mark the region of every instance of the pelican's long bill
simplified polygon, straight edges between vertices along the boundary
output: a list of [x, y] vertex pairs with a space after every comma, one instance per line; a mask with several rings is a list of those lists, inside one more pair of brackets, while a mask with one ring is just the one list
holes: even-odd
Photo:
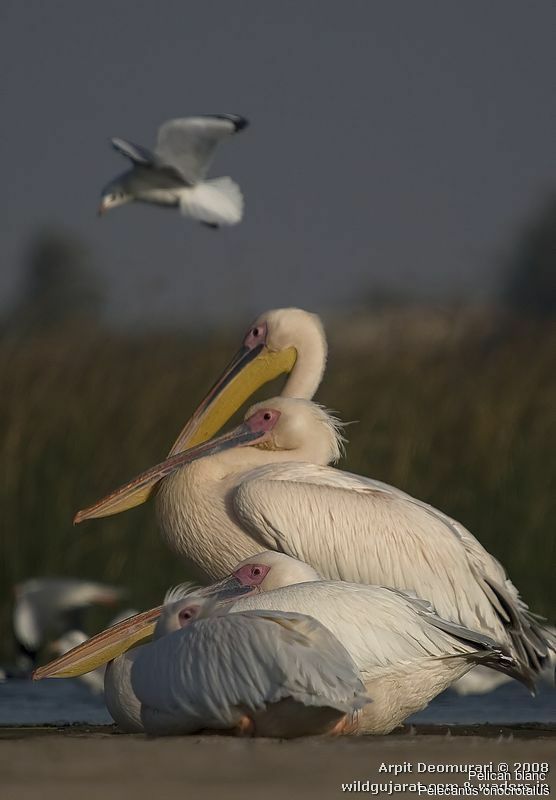
[[[164, 606], [160, 606], [130, 617], [97, 634], [56, 659], [33, 671], [33, 679], [77, 677], [104, 665], [133, 647], [150, 639]], [[225, 579], [207, 587], [197, 589], [196, 593], [203, 596], [216, 597], [218, 602], [224, 605], [241, 596], [254, 593], [257, 589], [241, 583], [234, 575], [229, 575]]]
[[243, 345], [236, 354], [219, 379], [213, 386], [192, 416], [183, 428], [171, 449], [170, 456], [206, 441], [221, 429], [231, 417], [256, 390], [266, 383], [292, 370], [297, 358], [297, 350], [292, 346], [279, 351], [271, 351], [264, 343], [253, 346]]
[[[297, 351], [293, 346], [280, 351], [271, 351], [264, 343], [252, 347], [242, 346], [181, 431], [169, 454], [170, 458], [205, 442], [222, 428], [235, 412], [258, 388], [282, 374], [291, 372], [297, 358]], [[143, 473], [136, 479], [106, 496], [90, 507], [79, 512], [74, 519], [76, 523], [89, 519], [113, 515], [142, 504], [150, 497], [157, 483], [173, 470], [169, 459]], [[169, 472], [163, 472], [169, 466]]]
[[56, 659], [43, 666], [36, 669], [33, 673], [33, 679], [76, 677], [91, 671], [107, 663], [135, 645], [151, 637], [157, 620], [161, 613], [163, 605], [128, 618], [94, 636]]
[[230, 448], [254, 445], [267, 439], [268, 426], [258, 424], [261, 415], [255, 415], [250, 419], [244, 422], [228, 433], [182, 452], [174, 454], [162, 462], [148, 469], [107, 496], [88, 508], [78, 511], [74, 518], [74, 525], [89, 519], [107, 516], [118, 513], [125, 508], [130, 508], [138, 504], [135, 500], [136, 494], [142, 495], [146, 487], [150, 487], [192, 461], [218, 453]]

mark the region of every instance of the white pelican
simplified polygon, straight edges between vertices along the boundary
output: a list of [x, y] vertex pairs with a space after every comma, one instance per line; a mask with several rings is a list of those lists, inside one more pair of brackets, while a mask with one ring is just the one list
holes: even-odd
[[227, 574], [237, 562], [266, 549], [278, 550], [307, 562], [328, 580], [343, 580], [407, 590], [431, 602], [441, 617], [485, 634], [506, 647], [519, 664], [525, 681], [539, 673], [556, 641], [528, 609], [502, 567], [463, 526], [441, 512], [389, 485], [323, 465], [337, 458], [341, 445], [337, 422], [312, 402], [280, 397], [254, 405], [247, 413], [244, 422], [228, 434], [171, 457], [113, 493], [115, 503], [159, 479], [158, 508], [163, 534], [172, 547], [196, 565], [211, 580]]
[[[266, 310], [249, 327], [236, 354], [183, 428], [170, 451], [170, 456], [208, 440], [224, 425], [241, 405], [261, 386], [284, 373], [289, 374], [280, 396], [311, 400], [320, 384], [325, 369], [327, 356], [327, 343], [322, 323], [317, 315], [297, 308]], [[111, 494], [76, 515], [75, 522], [116, 514], [146, 502], [159, 482], [154, 478], [124, 495]]]
[[216, 601], [191, 591], [180, 599], [166, 604], [155, 629], [153, 642], [140, 648], [130, 671], [131, 686], [141, 705], [141, 718], [146, 732], [160, 735], [193, 733], [203, 730], [235, 732], [239, 734], [287, 738], [316, 734], [350, 732], [359, 709], [368, 702], [357, 670], [346, 650], [328, 629], [312, 618], [300, 614], [258, 610], [227, 614], [217, 611]]
[[38, 653], [51, 634], [56, 637], [72, 629], [82, 628], [82, 617], [84, 610], [95, 604], [114, 605], [119, 601], [123, 593], [121, 589], [92, 581], [70, 578], [32, 578], [14, 586], [15, 601], [13, 609], [12, 620], [14, 634], [23, 657], [34, 663]]
[[386, 734], [402, 723], [407, 717], [423, 708], [437, 695], [481, 663], [493, 668], [484, 670], [496, 676], [500, 673], [520, 678], [518, 665], [504, 649], [487, 636], [439, 618], [427, 602], [387, 588], [339, 581], [326, 581], [311, 567], [282, 553], [267, 551], [256, 555], [239, 564], [230, 577], [211, 588], [216, 592], [236, 580], [240, 588], [251, 587], [256, 591], [233, 602], [231, 611], [272, 610], [301, 613], [315, 618], [333, 633], [350, 654], [359, 670], [371, 703], [363, 709], [357, 727], [358, 733]]

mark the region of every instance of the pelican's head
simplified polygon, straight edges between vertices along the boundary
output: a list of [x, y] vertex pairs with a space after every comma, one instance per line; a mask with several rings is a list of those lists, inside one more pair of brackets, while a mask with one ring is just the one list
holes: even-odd
[[285, 373], [291, 375], [282, 393], [286, 396], [311, 399], [320, 384], [326, 363], [327, 351], [326, 339], [322, 323], [317, 315], [297, 308], [265, 311], [248, 327], [239, 350], [183, 429], [172, 447], [171, 454], [180, 452], [198, 442], [205, 441], [217, 432], [241, 405], [262, 385]]
[[[191, 624], [197, 620], [214, 614], [220, 606], [218, 586], [217, 584], [207, 589], [200, 589], [189, 584], [183, 584], [173, 588], [167, 592], [161, 613], [154, 630], [153, 637], [155, 639], [174, 632]], [[252, 593], [251, 587], [244, 587], [242, 592], [241, 588], [237, 591], [237, 595]], [[228, 595], [228, 587], [224, 587], [224, 593]]]
[[267, 421], [268, 429], [264, 437], [254, 446], [275, 451], [296, 451], [296, 459], [323, 465], [338, 461], [342, 455], [345, 440], [343, 436], [343, 424], [321, 406], [311, 401], [284, 397], [280, 396], [254, 405], [246, 412], [245, 424], [252, 426]]
[[[241, 405], [262, 385], [284, 373], [290, 374], [281, 396], [310, 399], [320, 384], [326, 363], [327, 347], [322, 323], [317, 315], [295, 308], [268, 311], [260, 315], [246, 332], [239, 350], [182, 430], [168, 455], [173, 456], [208, 440], [224, 425]], [[76, 515], [75, 522], [115, 514], [146, 502], [161, 477], [154, 474], [151, 481], [129, 487], [127, 494], [112, 493]]]
[[134, 200], [133, 196], [128, 190], [123, 179], [118, 178], [108, 184], [103, 190], [101, 194], [101, 200], [98, 209], [98, 215], [101, 216], [108, 211], [119, 206], [126, 204]]
[[306, 563], [282, 553], [271, 551], [264, 551], [248, 558], [238, 564], [230, 576], [212, 586], [214, 591], [221, 591], [231, 583], [236, 586], [240, 586], [255, 592], [265, 592], [295, 584], [323, 580], [318, 572]]

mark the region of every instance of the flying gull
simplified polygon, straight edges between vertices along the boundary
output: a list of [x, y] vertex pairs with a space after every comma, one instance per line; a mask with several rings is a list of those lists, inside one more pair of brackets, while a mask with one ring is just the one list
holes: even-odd
[[205, 180], [217, 146], [221, 140], [245, 128], [249, 123], [244, 117], [230, 114], [223, 114], [181, 118], [166, 121], [159, 129], [154, 152], [120, 138], [113, 138], [111, 142], [114, 148], [132, 162], [132, 167], [109, 183], [102, 192], [99, 214], [116, 207], [134, 201], [179, 208], [183, 216], [189, 216], [208, 226], [235, 225], [241, 221], [243, 214], [243, 198], [239, 186], [229, 177]]

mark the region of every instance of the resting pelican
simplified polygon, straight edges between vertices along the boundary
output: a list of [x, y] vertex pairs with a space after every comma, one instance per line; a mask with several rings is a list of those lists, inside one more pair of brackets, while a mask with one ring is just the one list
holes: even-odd
[[235, 563], [266, 549], [279, 550], [309, 563], [328, 580], [343, 580], [407, 590], [432, 603], [439, 616], [489, 636], [507, 648], [519, 664], [525, 681], [538, 674], [556, 641], [530, 612], [501, 566], [463, 526], [441, 512], [391, 486], [324, 465], [336, 459], [341, 447], [338, 423], [312, 402], [282, 397], [256, 404], [247, 413], [243, 423], [228, 434], [173, 456], [115, 492], [116, 502], [151, 482], [162, 480], [157, 497], [162, 533], [173, 548], [196, 564], [209, 579], [221, 578]]
[[162, 735], [194, 733], [202, 730], [229, 731], [241, 734], [287, 738], [316, 734], [349, 732], [359, 709], [368, 702], [357, 670], [346, 650], [326, 627], [302, 614], [257, 610], [226, 614], [218, 611], [215, 600], [190, 591], [182, 598], [166, 604], [155, 629], [153, 643], [141, 647], [129, 673], [132, 687], [141, 705], [141, 719], [147, 733]]
[[[317, 315], [297, 308], [266, 310], [249, 327], [236, 354], [181, 431], [170, 451], [170, 456], [208, 440], [219, 431], [241, 405], [261, 386], [284, 373], [289, 374], [280, 396], [311, 400], [322, 380], [327, 360], [327, 343], [322, 323]], [[74, 522], [116, 514], [145, 502], [152, 494], [158, 482], [155, 477], [124, 496], [112, 494], [77, 514]]]
[[46, 643], [49, 635], [59, 636], [69, 630], [82, 627], [82, 615], [85, 609], [95, 604], [110, 605], [116, 604], [124, 593], [121, 589], [91, 581], [71, 578], [32, 578], [14, 586], [15, 601], [12, 618], [14, 634], [23, 657], [35, 664], [40, 648]]
[[518, 665], [504, 649], [487, 636], [439, 618], [427, 602], [387, 588], [339, 581], [324, 581], [312, 567], [283, 553], [267, 551], [253, 556], [237, 566], [230, 577], [212, 587], [215, 592], [236, 581], [240, 588], [250, 587], [256, 591], [233, 602], [232, 611], [273, 610], [302, 613], [315, 618], [333, 633], [350, 654], [359, 670], [371, 703], [363, 709], [357, 727], [359, 733], [386, 734], [402, 723], [408, 716], [422, 709], [436, 696], [478, 664], [489, 665], [487, 672], [520, 678]]

